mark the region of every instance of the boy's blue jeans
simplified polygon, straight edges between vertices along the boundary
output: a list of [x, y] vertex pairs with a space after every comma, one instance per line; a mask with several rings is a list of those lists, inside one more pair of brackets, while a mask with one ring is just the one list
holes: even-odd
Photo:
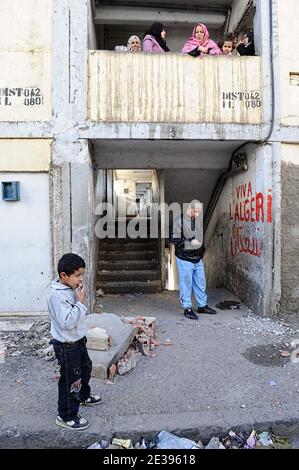
[[52, 341], [56, 357], [60, 366], [60, 377], [58, 385], [58, 415], [65, 421], [69, 421], [74, 419], [78, 413], [80, 402], [85, 401], [90, 395], [90, 390], [89, 381], [91, 376], [92, 364], [86, 348], [86, 336], [79, 341], [72, 343], [62, 343], [54, 339]]
[[206, 283], [203, 260], [201, 259], [198, 263], [194, 263], [187, 261], [182, 260], [176, 256], [176, 260], [179, 278], [180, 301], [181, 305], [184, 310], [192, 307], [192, 291], [193, 291], [196, 303], [198, 307], [203, 307], [207, 305]]

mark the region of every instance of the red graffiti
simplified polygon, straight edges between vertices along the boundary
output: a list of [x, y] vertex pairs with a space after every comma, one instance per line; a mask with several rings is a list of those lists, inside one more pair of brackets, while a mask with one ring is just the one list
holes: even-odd
[[[232, 228], [231, 247], [231, 252], [232, 256], [236, 256], [239, 253], [247, 253], [256, 257], [260, 257], [262, 253], [262, 240], [254, 236], [245, 236], [244, 231], [242, 232], [248, 225], [248, 231], [251, 224], [262, 223], [272, 223], [272, 191], [270, 188], [266, 195], [260, 192], [254, 194], [252, 190], [252, 185], [250, 181], [249, 183], [243, 183], [236, 187], [233, 201], [229, 206], [229, 220], [235, 222]], [[239, 225], [242, 221], [244, 225]]]
[[244, 228], [234, 225], [233, 226], [233, 236], [231, 239], [231, 253], [234, 258], [238, 253], [247, 253], [253, 256], [257, 257], [261, 257], [262, 251], [262, 240], [252, 236], [248, 237], [244, 236], [240, 231]]
[[[251, 193], [252, 195], [250, 182], [247, 193], [243, 189], [242, 197], [244, 193], [246, 198], [247, 199], [243, 200], [238, 199], [232, 203], [230, 203], [229, 210], [230, 220], [242, 222], [265, 222], [265, 219], [268, 223], [272, 223], [272, 195], [268, 194], [266, 199], [263, 194], [259, 192], [253, 197], [249, 197]], [[240, 195], [240, 186], [237, 194]]]

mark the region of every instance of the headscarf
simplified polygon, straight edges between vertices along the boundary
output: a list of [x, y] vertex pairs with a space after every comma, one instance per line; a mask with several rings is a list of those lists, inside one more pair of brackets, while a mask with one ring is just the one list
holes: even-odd
[[139, 52], [141, 49], [141, 42], [138, 36], [134, 35], [133, 35], [131, 36], [130, 36], [127, 43], [127, 47], [128, 51], [132, 51], [131, 44], [134, 39], [137, 39], [139, 43]]
[[159, 22], [155, 22], [157, 23], [153, 23], [150, 28], [145, 34], [145, 36], [148, 35], [150, 35], [154, 37], [154, 38], [160, 46], [165, 52], [168, 52], [169, 50], [168, 46], [166, 45], [166, 41], [161, 37], [161, 33], [165, 30], [165, 28], [163, 24]]
[[[186, 42], [182, 50], [182, 52], [187, 52], [187, 53], [193, 50], [197, 47], [202, 46], [208, 49], [212, 49], [216, 48], [219, 49], [217, 45], [216, 43], [209, 38], [209, 33], [207, 28], [204, 24], [200, 23], [197, 23], [194, 28], [193, 31], [192, 35]], [[201, 42], [197, 39], [196, 34], [196, 29], [198, 26], [202, 26], [204, 33], [204, 37]], [[221, 51], [219, 50], [219, 54], [221, 54]]]

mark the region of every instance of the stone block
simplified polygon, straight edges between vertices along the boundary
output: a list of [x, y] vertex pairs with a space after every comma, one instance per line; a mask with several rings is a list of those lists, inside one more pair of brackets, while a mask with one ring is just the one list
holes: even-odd
[[107, 379], [108, 374], [108, 370], [111, 364], [115, 364], [122, 358], [129, 348], [137, 331], [137, 330], [128, 323], [124, 323], [119, 315], [104, 312], [100, 314], [92, 314], [87, 316], [87, 324], [88, 328], [97, 327], [104, 329], [108, 335], [112, 337], [112, 346], [106, 351], [99, 351], [88, 348], [89, 355], [93, 363], [92, 376], [102, 379]]

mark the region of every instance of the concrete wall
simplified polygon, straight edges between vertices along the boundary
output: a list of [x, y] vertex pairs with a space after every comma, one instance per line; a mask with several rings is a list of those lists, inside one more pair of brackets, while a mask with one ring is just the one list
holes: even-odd
[[[134, 54], [118, 53], [102, 51], [90, 51], [89, 59], [88, 119], [93, 121], [124, 122], [190, 122], [239, 123], [258, 124], [262, 121], [260, 57], [206, 57], [202, 60], [197, 60], [185, 54], [148, 54], [144, 53]], [[248, 95], [239, 94], [244, 92]]]
[[176, 202], [180, 204], [187, 203], [194, 199], [199, 199], [204, 205], [204, 209], [206, 208], [211, 196], [211, 192], [215, 185], [220, 174], [220, 171], [194, 169], [192, 170], [175, 170], [164, 170], [165, 198], [165, 202], [169, 204]]
[[0, 263], [0, 277], [1, 289], [0, 312], [38, 312], [47, 310], [46, 299], [52, 275], [50, 232], [49, 183], [49, 176], [45, 173], [25, 173], [17, 171], [13, 173], [0, 173], [0, 181], [20, 181], [20, 201], [12, 202], [7, 202], [0, 199], [0, 218], [1, 222], [0, 241], [1, 250]]
[[273, 249], [274, 217], [273, 210], [274, 202], [272, 156], [272, 149], [270, 145], [256, 147], [250, 144], [246, 149], [248, 160], [248, 171], [228, 179], [213, 215], [205, 236], [205, 242], [207, 249], [205, 257], [208, 285], [212, 287], [226, 287], [236, 294], [239, 298], [261, 314], [268, 315], [276, 313], [276, 298], [274, 274], [272, 270], [273, 262]]
[[54, 249], [53, 260], [55, 268], [60, 257], [67, 252], [73, 252], [83, 257], [86, 263], [85, 281], [87, 286], [86, 303], [91, 311], [94, 303], [94, 288], [97, 258], [97, 240], [94, 229], [95, 223], [95, 210], [96, 176], [94, 171], [92, 150], [86, 140], [73, 142], [56, 142], [53, 146], [53, 152], [51, 196], [53, 245]]
[[299, 101], [299, 50], [297, 46], [299, 42], [299, 31], [298, 26], [299, 8], [299, 4], [298, 0], [276, 0], [278, 8], [278, 25], [279, 51], [280, 81], [280, 93], [281, 121], [282, 125], [291, 126], [299, 126], [299, 115], [298, 111]]
[[16, 0], [0, 0], [0, 7], [2, 22], [0, 34], [0, 66], [1, 70], [0, 83], [0, 121], [44, 121], [51, 120], [52, 114], [51, 96], [52, 74], [52, 0], [26, 0], [22, 1]]
[[282, 217], [281, 249], [282, 253], [281, 286], [281, 314], [292, 312], [299, 312], [299, 216], [299, 144], [282, 144], [281, 149], [281, 173], [282, 199], [281, 203]]
[[5, 172], [21, 171], [40, 172], [48, 172], [50, 168], [51, 158], [51, 151], [52, 139], [0, 139], [0, 171]]
[[1, 193], [0, 200], [0, 218], [1, 222], [0, 241], [1, 252], [0, 263], [1, 270], [0, 277], [1, 287], [0, 312], [8, 312], [45, 311], [48, 286], [52, 276], [52, 268], [50, 230], [49, 175], [48, 175], [51, 159], [51, 139], [0, 139], [0, 182], [11, 181], [20, 181], [20, 201], [10, 202], [3, 201]]

